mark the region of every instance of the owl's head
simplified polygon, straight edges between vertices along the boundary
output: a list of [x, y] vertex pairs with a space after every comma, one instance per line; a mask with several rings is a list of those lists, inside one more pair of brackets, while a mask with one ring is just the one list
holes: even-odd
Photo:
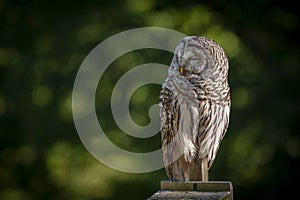
[[227, 80], [228, 72], [228, 60], [226, 55], [224, 51], [221, 46], [212, 40], [204, 37], [188, 36], [180, 40], [175, 50], [173, 60], [169, 72], [177, 76], [181, 76], [195, 78], [202, 80], [223, 81]]

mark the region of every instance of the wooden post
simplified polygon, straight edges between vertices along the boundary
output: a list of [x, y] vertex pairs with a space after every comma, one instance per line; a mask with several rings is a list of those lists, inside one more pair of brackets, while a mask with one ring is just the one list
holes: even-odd
[[213, 200], [233, 200], [233, 187], [231, 181], [210, 181], [208, 182], [196, 181], [180, 182], [172, 181], [161, 181], [161, 190], [158, 191], [153, 195], [146, 200], [175, 200], [188, 199], [193, 200], [191, 199]]

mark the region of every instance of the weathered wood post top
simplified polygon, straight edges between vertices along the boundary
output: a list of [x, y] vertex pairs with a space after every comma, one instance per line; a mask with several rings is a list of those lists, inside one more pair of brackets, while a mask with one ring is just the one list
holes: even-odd
[[155, 194], [148, 198], [148, 200], [176, 200], [187, 199], [191, 200], [195, 199], [208, 200], [233, 200], [233, 187], [231, 181], [211, 181], [207, 182], [197, 181], [188, 181], [184, 182], [168, 181], [161, 181], [161, 189], [155, 193]]

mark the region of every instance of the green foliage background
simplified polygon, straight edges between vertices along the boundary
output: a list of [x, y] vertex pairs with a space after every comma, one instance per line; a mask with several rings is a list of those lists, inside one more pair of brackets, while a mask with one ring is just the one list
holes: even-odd
[[[73, 122], [71, 110], [71, 98], [74, 79], [82, 61], [89, 52], [102, 41], [119, 32], [138, 27], [150, 26], [170, 28], [191, 35], [202, 35], [212, 38], [223, 46], [230, 59], [230, 79], [232, 99], [232, 109], [230, 126], [210, 173], [211, 180], [231, 180], [234, 185], [234, 195], [236, 199], [281, 199], [296, 190], [299, 179], [299, 164], [300, 150], [299, 125], [299, 20], [295, 3], [284, 1], [259, 0], [249, 1], [232, 0], [208, 1], [149, 0], [101, 1], [58, 1], [0, 0], [0, 191], [0, 199], [10, 200], [51, 199], [145, 199], [159, 189], [159, 181], [167, 179], [163, 169], [151, 173], [139, 174], [123, 173], [104, 166], [88, 153], [79, 139]], [[136, 139], [121, 132], [114, 122], [110, 109], [110, 96], [115, 83], [125, 72], [137, 65], [152, 62], [156, 62], [169, 65], [172, 55], [168, 53], [150, 49], [129, 53], [121, 57], [113, 63], [100, 81], [96, 101], [97, 114], [109, 138], [119, 146], [125, 149], [137, 152], [146, 152], [160, 147], [160, 134], [148, 139]], [[159, 85], [150, 85], [139, 88], [132, 97], [130, 105], [132, 117], [139, 124], [144, 125], [149, 122], [148, 110], [151, 105], [158, 102]]]

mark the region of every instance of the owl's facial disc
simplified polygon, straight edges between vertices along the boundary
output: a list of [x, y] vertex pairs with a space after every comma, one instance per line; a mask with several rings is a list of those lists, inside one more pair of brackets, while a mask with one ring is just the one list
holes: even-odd
[[179, 50], [179, 54], [177, 58], [178, 70], [181, 75], [186, 74], [200, 74], [205, 68], [207, 64], [206, 57], [203, 51], [193, 46], [189, 47], [187, 47]]
[[227, 79], [228, 69], [228, 60], [226, 55], [223, 49], [215, 42], [209, 39], [202, 37], [192, 36], [188, 36], [180, 40], [175, 50], [173, 60], [169, 72], [174, 75], [183, 78], [195, 78], [200, 80], [204, 80], [223, 81]]

